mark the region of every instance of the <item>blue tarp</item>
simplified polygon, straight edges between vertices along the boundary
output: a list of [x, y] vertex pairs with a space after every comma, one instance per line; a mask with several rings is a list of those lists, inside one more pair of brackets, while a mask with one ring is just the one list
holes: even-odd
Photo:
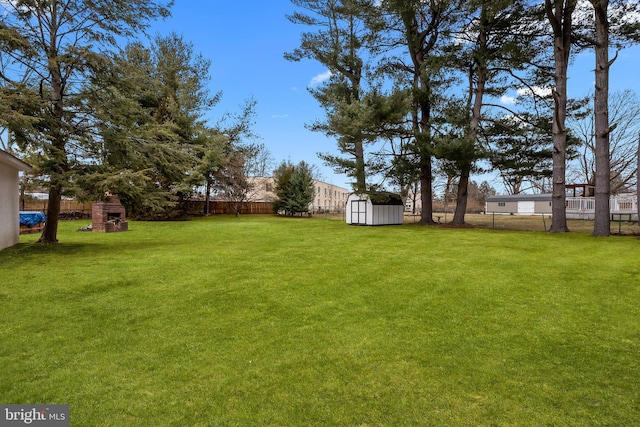
[[46, 218], [45, 214], [41, 212], [34, 212], [21, 211], [19, 214], [19, 219], [20, 225], [33, 226], [43, 222], [45, 222]]

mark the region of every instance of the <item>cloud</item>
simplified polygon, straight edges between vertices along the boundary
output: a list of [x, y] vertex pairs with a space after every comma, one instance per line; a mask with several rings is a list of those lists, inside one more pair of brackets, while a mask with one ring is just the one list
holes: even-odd
[[535, 86], [530, 88], [529, 87], [521, 88], [517, 89], [518, 96], [530, 96], [533, 94], [542, 97], [546, 97], [552, 94], [552, 88], [550, 87], [539, 86]]
[[312, 79], [309, 85], [310, 87], [314, 87], [322, 83], [330, 78], [333, 74], [330, 70], [327, 70], [327, 71], [316, 76], [312, 78]]
[[502, 95], [500, 98], [500, 103], [504, 105], [513, 105], [517, 104], [519, 98], [524, 97], [529, 97], [534, 95], [540, 97], [547, 97], [551, 95], [552, 89], [551, 87], [537, 86], [530, 87], [522, 87], [517, 90], [515, 96]]
[[516, 103], [516, 99], [517, 98], [504, 95], [502, 97], [501, 95], [500, 101], [502, 104], [509, 105], [515, 105]]

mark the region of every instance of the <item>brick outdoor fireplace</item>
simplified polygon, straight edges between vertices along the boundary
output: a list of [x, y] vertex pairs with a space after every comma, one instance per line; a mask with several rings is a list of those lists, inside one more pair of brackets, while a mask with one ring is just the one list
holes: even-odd
[[128, 231], [128, 224], [126, 220], [125, 208], [124, 207], [117, 196], [110, 196], [107, 202], [97, 202], [92, 205], [92, 230], [95, 232], [113, 232]]

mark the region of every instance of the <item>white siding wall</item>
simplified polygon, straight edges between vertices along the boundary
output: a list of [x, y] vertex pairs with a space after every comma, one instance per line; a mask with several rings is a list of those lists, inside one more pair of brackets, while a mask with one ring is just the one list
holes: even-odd
[[551, 214], [552, 212], [552, 202], [550, 201], [536, 201], [535, 204], [535, 213], [538, 214]]
[[400, 205], [373, 205], [373, 216], [371, 224], [374, 225], [403, 224], [404, 216], [404, 207]]
[[0, 163], [0, 250], [18, 243], [19, 241], [19, 189], [18, 170], [1, 162]]
[[518, 202], [514, 202], [506, 201], [500, 202], [494, 201], [492, 202], [486, 202], [485, 212], [490, 213], [499, 213], [514, 214], [518, 212]]

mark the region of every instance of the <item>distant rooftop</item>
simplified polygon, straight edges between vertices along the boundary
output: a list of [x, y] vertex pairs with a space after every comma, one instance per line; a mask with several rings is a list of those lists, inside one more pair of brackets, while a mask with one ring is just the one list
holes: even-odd
[[496, 195], [487, 197], [487, 202], [503, 202], [526, 201], [551, 201], [552, 197], [552, 194], [519, 194], [517, 195]]

